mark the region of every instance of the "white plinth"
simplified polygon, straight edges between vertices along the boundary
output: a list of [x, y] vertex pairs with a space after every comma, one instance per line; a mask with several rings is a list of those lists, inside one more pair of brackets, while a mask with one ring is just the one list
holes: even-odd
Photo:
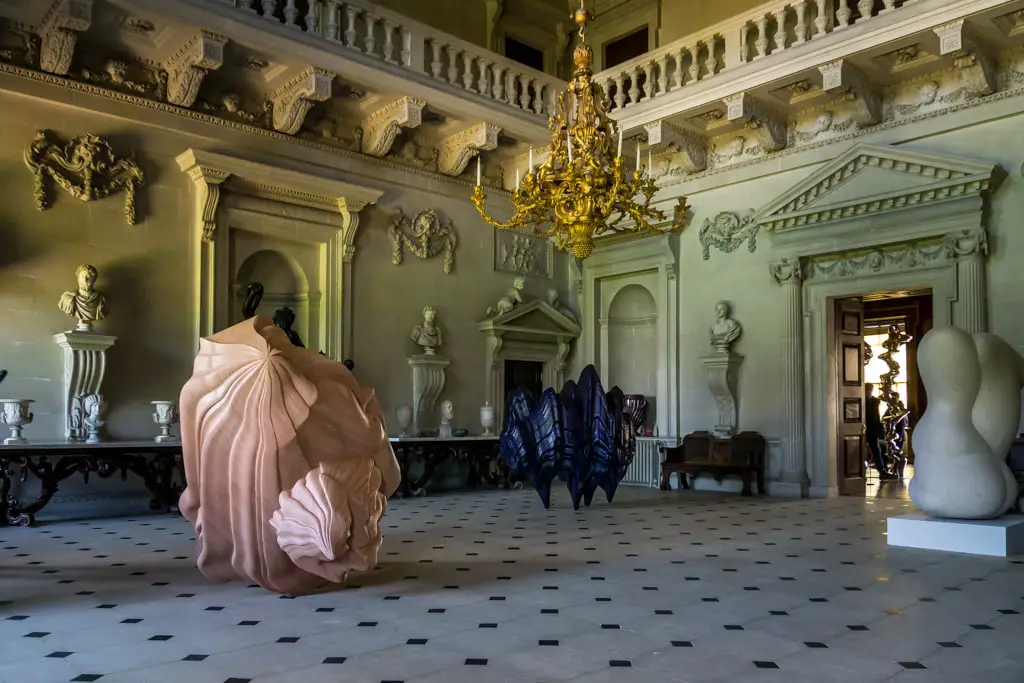
[[407, 359], [412, 372], [412, 388], [413, 392], [412, 407], [412, 436], [420, 436], [434, 425], [434, 408], [436, 401], [445, 385], [445, 372], [451, 361], [443, 357], [432, 354], [426, 354], [411, 357]]
[[65, 400], [64, 410], [65, 422], [65, 437], [71, 440], [84, 440], [88, 434], [83, 421], [85, 416], [81, 413], [80, 398], [90, 394], [101, 394], [106, 365], [106, 353], [115, 343], [117, 337], [75, 329], [54, 335], [55, 342], [63, 351], [63, 384]]
[[958, 520], [933, 518], [921, 512], [888, 518], [888, 546], [894, 546], [1001, 557], [1024, 554], [1024, 515], [1012, 514], [993, 520]]

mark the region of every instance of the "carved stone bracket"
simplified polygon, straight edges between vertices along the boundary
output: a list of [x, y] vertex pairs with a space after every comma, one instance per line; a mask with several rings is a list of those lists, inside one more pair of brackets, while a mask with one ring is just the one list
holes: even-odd
[[173, 104], [189, 108], [195, 102], [202, 81], [207, 72], [218, 68], [223, 64], [224, 50], [227, 38], [207, 31], [198, 31], [182, 43], [169, 59], [165, 66], [167, 73], [167, 101]]
[[403, 261], [404, 250], [407, 249], [420, 259], [425, 260], [444, 253], [444, 273], [452, 273], [457, 239], [451, 219], [441, 219], [434, 210], [426, 209], [420, 211], [410, 220], [400, 209], [396, 209], [388, 229], [393, 245], [392, 263], [399, 266]]
[[727, 107], [727, 118], [731, 121], [744, 120], [747, 128], [756, 133], [759, 144], [765, 152], [779, 151], [787, 146], [787, 127], [785, 117], [774, 111], [769, 106], [746, 93], [740, 93], [727, 97], [723, 101]]
[[440, 141], [438, 148], [438, 169], [441, 173], [452, 176], [458, 176], [465, 170], [470, 160], [482, 150], [492, 150], [496, 148], [498, 141], [499, 127], [489, 123], [479, 123], [447, 137]]
[[802, 265], [800, 259], [790, 259], [784, 258], [779, 261], [773, 262], [769, 264], [769, 271], [771, 276], [778, 285], [789, 284], [799, 285], [802, 281], [804, 276]]
[[703, 355], [701, 359], [706, 368], [707, 373], [709, 390], [714, 398], [718, 411], [718, 423], [714, 428], [715, 434], [722, 437], [730, 436], [736, 432], [737, 422], [737, 374], [744, 357], [735, 353], [727, 352], [725, 353], [710, 353]]
[[93, 0], [54, 0], [40, 22], [38, 32], [41, 39], [40, 68], [44, 71], [59, 75], [68, 75], [79, 33], [83, 33], [91, 27]]
[[835, 60], [819, 67], [823, 82], [823, 91], [840, 94], [844, 100], [854, 105], [854, 118], [859, 125], [868, 126], [880, 123], [883, 118], [883, 99], [881, 91], [875, 87], [861, 70], [847, 60]]
[[314, 103], [324, 101], [330, 98], [332, 90], [331, 85], [335, 75], [323, 69], [315, 67], [308, 67], [276, 90], [271, 97], [273, 105], [273, 126], [275, 130], [289, 135], [297, 133], [301, 127], [306, 115]]
[[198, 193], [197, 209], [198, 213], [198, 221], [201, 226], [201, 241], [205, 243], [212, 243], [216, 237], [216, 214], [221, 194], [222, 185], [230, 175], [227, 171], [196, 165], [187, 169], [187, 173], [195, 185]]
[[367, 205], [368, 201], [344, 197], [337, 199], [337, 207], [342, 217], [343, 261], [351, 264], [355, 253], [354, 241], [359, 227], [359, 212]]
[[710, 260], [710, 247], [713, 246], [725, 253], [732, 253], [746, 241], [748, 247], [748, 251], [752, 253], [756, 252], [756, 238], [759, 227], [753, 219], [753, 211], [749, 211], [744, 216], [734, 212], [721, 212], [712, 219], [706, 218], [699, 232], [699, 240], [702, 246], [702, 254], [703, 260]]
[[707, 167], [708, 156], [706, 143], [699, 137], [667, 122], [652, 122], [645, 126], [648, 138], [648, 144], [654, 148], [665, 147], [670, 148], [683, 153], [679, 161], [683, 171], [688, 174], [704, 171]]
[[421, 100], [406, 96], [391, 103], [377, 110], [368, 116], [362, 127], [362, 153], [377, 157], [383, 157], [388, 154], [396, 138], [403, 128], [414, 128], [420, 126], [422, 119], [422, 111], [426, 103]]
[[996, 63], [991, 49], [984, 44], [980, 37], [965, 20], [961, 19], [933, 29], [940, 41], [940, 55], [952, 55], [956, 68], [960, 71], [965, 92], [968, 98], [976, 98], [989, 95], [999, 90]]
[[126, 195], [124, 212], [127, 222], [132, 225], [136, 224], [136, 208], [135, 197], [136, 189], [144, 184], [145, 178], [142, 170], [135, 160], [133, 151], [118, 159], [107, 141], [94, 135], [81, 135], [61, 145], [48, 130], [39, 130], [24, 155], [25, 162], [35, 177], [35, 198], [37, 210], [43, 211], [51, 204], [47, 191], [47, 182], [51, 180], [73, 197], [86, 202], [104, 198], [118, 191], [124, 191]]

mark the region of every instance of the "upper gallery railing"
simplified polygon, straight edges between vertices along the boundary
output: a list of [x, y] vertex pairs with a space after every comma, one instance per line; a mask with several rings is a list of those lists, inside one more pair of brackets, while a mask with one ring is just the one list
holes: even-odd
[[564, 81], [516, 62], [364, 0], [204, 0], [212, 4], [233, 7], [239, 11], [261, 16], [272, 22], [322, 38], [327, 44], [358, 52], [480, 95], [494, 102], [543, 117], [553, 110], [556, 97], [565, 86]]
[[599, 73], [594, 78], [606, 88], [614, 109], [620, 109], [644, 102], [728, 70], [812, 41], [854, 25], [859, 25], [881, 15], [912, 5], [914, 0], [778, 0], [763, 5]]

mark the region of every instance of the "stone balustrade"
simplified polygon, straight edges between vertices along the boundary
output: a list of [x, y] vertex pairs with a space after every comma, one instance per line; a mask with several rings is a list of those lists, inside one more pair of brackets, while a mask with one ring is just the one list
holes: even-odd
[[296, 0], [205, 0], [210, 4], [231, 6], [240, 12], [253, 13], [285, 27], [318, 36], [327, 44], [360, 53], [479, 95], [494, 102], [540, 116], [547, 116], [553, 110], [557, 95], [565, 86], [565, 81], [530, 68], [502, 56], [363, 0], [307, 0], [300, 5], [306, 10], [303, 16]]
[[658, 97], [729, 70], [822, 38], [852, 26], [859, 26], [879, 16], [911, 5], [914, 0], [884, 0], [883, 4], [869, 0], [774, 0], [715, 25], [597, 74], [595, 79], [604, 86], [612, 102], [612, 109], [623, 109]]

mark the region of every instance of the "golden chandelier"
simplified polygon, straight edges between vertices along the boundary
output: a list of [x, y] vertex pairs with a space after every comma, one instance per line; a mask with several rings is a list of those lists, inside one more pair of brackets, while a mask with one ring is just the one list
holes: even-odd
[[[477, 178], [472, 200], [486, 223], [503, 230], [531, 229], [533, 234], [555, 238], [557, 249], [571, 252], [579, 262], [591, 255], [596, 237], [609, 232], [669, 233], [681, 227], [687, 209], [685, 198], [679, 198], [672, 223], [658, 227], [648, 221], [662, 223], [666, 213], [649, 205], [658, 188], [650, 173], [651, 157], [648, 150], [647, 171], [642, 167], [640, 149], [637, 145], [636, 169], [627, 176], [622, 153], [622, 131], [608, 115], [609, 100], [602, 86], [592, 81], [593, 50], [585, 41], [585, 25], [590, 16], [582, 4], [572, 15], [579, 28], [580, 40], [573, 53], [575, 68], [572, 80], [558, 98], [556, 111], [549, 119], [552, 141], [548, 158], [535, 169], [531, 147], [528, 170], [521, 182], [517, 171], [516, 186], [512, 196], [513, 216], [504, 224], [486, 214], [479, 156], [477, 160]], [[613, 143], [617, 132], [617, 149]]]

